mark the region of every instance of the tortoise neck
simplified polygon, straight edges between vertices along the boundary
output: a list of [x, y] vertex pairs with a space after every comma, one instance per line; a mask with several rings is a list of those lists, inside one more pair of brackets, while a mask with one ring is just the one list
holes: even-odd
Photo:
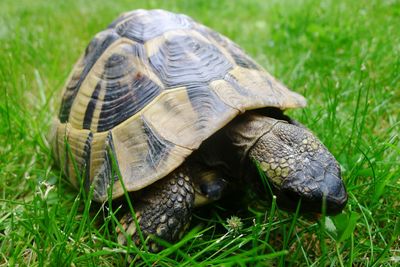
[[195, 152], [194, 157], [200, 158], [200, 160], [209, 166], [218, 168], [226, 173], [230, 176], [236, 178], [243, 178], [248, 169], [250, 162], [248, 155], [249, 151], [261, 137], [272, 129], [277, 122], [281, 121], [253, 111], [249, 111], [237, 117], [226, 126], [208, 139], [202, 144], [197, 152]]

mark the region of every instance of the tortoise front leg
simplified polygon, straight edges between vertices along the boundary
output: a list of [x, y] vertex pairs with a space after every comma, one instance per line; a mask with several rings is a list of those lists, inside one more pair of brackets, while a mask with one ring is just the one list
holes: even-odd
[[[191, 219], [191, 213], [194, 203], [194, 191], [191, 178], [190, 178], [188, 169], [185, 167], [180, 167], [163, 179], [144, 189], [144, 191], [139, 200], [133, 200], [133, 204], [137, 219], [144, 238], [150, 235], [153, 235], [169, 242], [175, 242], [183, 234]], [[136, 245], [140, 245], [140, 237], [136, 228], [135, 222], [130, 212], [123, 216], [120, 222], [126, 232], [132, 239]], [[118, 243], [126, 245], [127, 241], [125, 236], [117, 226], [118, 239]], [[159, 245], [150, 240], [148, 244], [151, 251], [157, 251], [161, 249]]]

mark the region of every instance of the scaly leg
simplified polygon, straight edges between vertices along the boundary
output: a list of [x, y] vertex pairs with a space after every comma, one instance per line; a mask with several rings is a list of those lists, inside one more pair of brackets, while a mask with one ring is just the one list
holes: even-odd
[[[184, 166], [178, 168], [166, 177], [150, 186], [145, 188], [139, 200], [133, 200], [133, 204], [137, 219], [144, 238], [150, 235], [155, 236], [169, 242], [174, 242], [183, 234], [191, 219], [191, 213], [194, 203], [194, 190], [188, 169]], [[125, 231], [132, 239], [136, 245], [140, 245], [140, 237], [136, 228], [135, 222], [130, 211], [119, 220]], [[127, 242], [125, 235], [117, 228], [118, 238], [118, 242], [125, 245]], [[150, 240], [148, 244], [151, 251], [157, 251], [161, 249], [159, 245]]]

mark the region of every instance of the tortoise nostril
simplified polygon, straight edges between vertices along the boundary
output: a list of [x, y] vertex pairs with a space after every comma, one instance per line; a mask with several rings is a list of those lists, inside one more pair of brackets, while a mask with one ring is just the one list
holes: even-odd
[[335, 175], [329, 174], [327, 175], [326, 176], [325, 181], [326, 185], [329, 189], [328, 193], [326, 197], [327, 204], [327, 208], [329, 208], [332, 210], [337, 210], [338, 212], [342, 210], [345, 206], [347, 202], [347, 198], [348, 198], [343, 181]]
[[323, 182], [326, 187], [328, 190], [327, 194], [329, 197], [340, 198], [342, 197], [344, 189], [343, 183], [341, 179], [334, 175], [330, 173], [327, 173], [324, 178]]

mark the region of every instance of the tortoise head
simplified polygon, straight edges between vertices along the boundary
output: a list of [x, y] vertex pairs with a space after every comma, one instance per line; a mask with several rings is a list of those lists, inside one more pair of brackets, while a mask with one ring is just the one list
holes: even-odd
[[274, 120], [273, 126], [254, 145], [249, 152], [249, 156], [258, 162], [260, 167], [265, 174], [273, 188], [274, 193], [277, 197], [278, 205], [284, 208], [295, 209], [300, 199], [301, 201], [301, 212], [315, 212], [320, 213], [325, 202], [326, 214], [337, 214], [343, 209], [347, 201], [347, 194], [341, 176], [339, 164], [329, 151], [325, 147], [313, 134], [304, 127], [297, 123], [292, 124], [285, 121]]

